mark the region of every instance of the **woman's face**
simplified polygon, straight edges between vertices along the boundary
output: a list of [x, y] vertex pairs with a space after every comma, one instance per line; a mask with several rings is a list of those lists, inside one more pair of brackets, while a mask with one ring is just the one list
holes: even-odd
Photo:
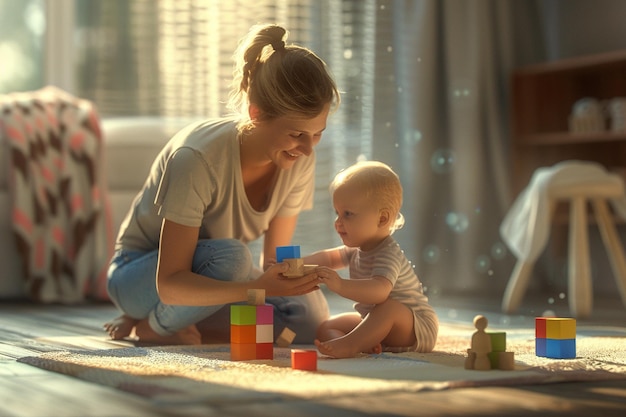
[[330, 106], [328, 104], [319, 115], [308, 119], [287, 116], [257, 123], [255, 126], [255, 135], [258, 135], [257, 139], [263, 144], [262, 151], [267, 159], [272, 162], [281, 169], [290, 169], [298, 158], [307, 157], [313, 152], [313, 148], [318, 144], [321, 139], [322, 133], [326, 127], [327, 120]]

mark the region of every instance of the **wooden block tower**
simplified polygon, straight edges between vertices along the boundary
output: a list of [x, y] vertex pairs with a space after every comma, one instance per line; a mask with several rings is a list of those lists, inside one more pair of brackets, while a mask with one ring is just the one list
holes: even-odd
[[572, 318], [544, 317], [536, 317], [535, 321], [536, 339], [536, 356], [559, 359], [567, 359], [576, 357], [576, 320]]
[[231, 327], [230, 325], [231, 360], [239, 361], [240, 360], [273, 359], [273, 306], [265, 303], [265, 299], [263, 290], [251, 290], [248, 294], [248, 305], [232, 305], [230, 313]]

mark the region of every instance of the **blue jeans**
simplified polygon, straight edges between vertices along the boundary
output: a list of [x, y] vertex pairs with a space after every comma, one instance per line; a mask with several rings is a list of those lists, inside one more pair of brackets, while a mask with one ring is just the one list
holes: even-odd
[[[147, 319], [151, 328], [157, 333], [164, 336], [170, 335], [193, 324], [203, 321], [209, 324], [203, 328], [212, 328], [217, 332], [228, 332], [230, 323], [225, 317], [223, 305], [199, 306], [166, 305], [160, 301], [156, 288], [156, 275], [158, 251], [145, 252], [118, 250], [111, 261], [108, 272], [108, 292], [114, 304], [126, 315], [138, 320]], [[200, 275], [223, 281], [248, 281], [258, 276], [261, 272], [254, 269], [250, 249], [237, 239], [212, 239], [198, 241], [192, 264], [192, 271]], [[297, 334], [294, 343], [313, 343], [318, 325], [329, 317], [328, 303], [320, 290], [302, 296], [286, 297], [267, 297], [266, 302], [274, 306], [274, 318], [275, 334], [279, 334], [283, 328], [288, 327]], [[211, 319], [205, 320], [221, 310], [220, 318], [211, 323]]]

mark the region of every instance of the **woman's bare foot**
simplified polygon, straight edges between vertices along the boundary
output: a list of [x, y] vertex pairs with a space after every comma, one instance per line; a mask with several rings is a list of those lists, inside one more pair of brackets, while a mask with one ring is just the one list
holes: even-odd
[[103, 328], [109, 334], [112, 339], [117, 340], [121, 340], [129, 336], [132, 332], [134, 328], [138, 321], [137, 320], [125, 315], [122, 315], [104, 324]]
[[158, 334], [150, 327], [147, 318], [138, 322], [135, 327], [135, 333], [139, 340], [139, 342], [162, 345], [199, 345], [202, 343], [201, 339], [201, 335], [196, 326], [192, 325], [173, 334], [168, 336], [163, 336]]

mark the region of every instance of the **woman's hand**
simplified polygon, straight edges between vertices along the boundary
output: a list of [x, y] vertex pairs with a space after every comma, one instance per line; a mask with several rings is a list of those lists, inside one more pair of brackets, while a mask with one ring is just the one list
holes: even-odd
[[320, 280], [316, 272], [295, 278], [287, 278], [281, 275], [289, 270], [289, 265], [285, 262], [271, 264], [266, 271], [258, 278], [256, 279], [256, 283], [260, 289], [265, 289], [267, 296], [286, 296], [303, 295], [319, 289]]
[[268, 258], [264, 263], [263, 267], [263, 271], [267, 271], [271, 266], [276, 264], [277, 262], [278, 261], [274, 258]]
[[316, 272], [320, 279], [321, 283], [325, 284], [330, 290], [336, 293], [340, 293], [340, 290], [343, 280], [336, 271], [331, 268], [324, 266], [320, 266], [316, 268]]

